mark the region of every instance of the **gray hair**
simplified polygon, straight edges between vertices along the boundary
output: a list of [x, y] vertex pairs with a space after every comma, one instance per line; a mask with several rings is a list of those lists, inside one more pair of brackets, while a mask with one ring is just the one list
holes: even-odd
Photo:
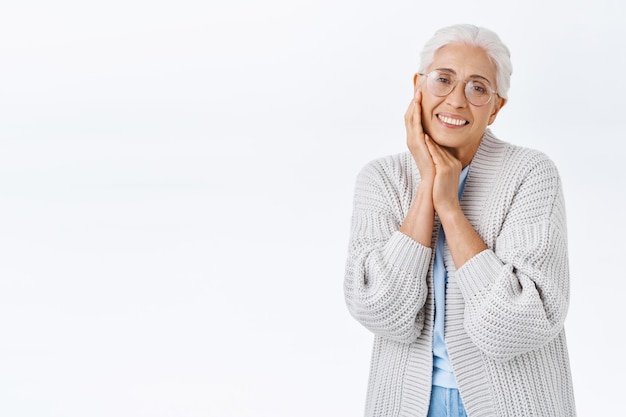
[[435, 53], [443, 47], [449, 44], [467, 44], [483, 48], [496, 67], [496, 91], [500, 97], [507, 99], [507, 95], [510, 85], [510, 77], [512, 73], [512, 64], [510, 58], [510, 51], [495, 32], [485, 28], [467, 24], [459, 24], [439, 29], [425, 45], [420, 55], [420, 64], [418, 72], [424, 73], [428, 67], [433, 62]]

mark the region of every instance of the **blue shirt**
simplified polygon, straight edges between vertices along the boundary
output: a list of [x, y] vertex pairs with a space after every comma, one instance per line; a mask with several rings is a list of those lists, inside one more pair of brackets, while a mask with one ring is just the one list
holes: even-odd
[[[449, 388], [457, 388], [457, 384], [452, 369], [444, 337], [445, 311], [445, 294], [447, 281], [448, 277], [444, 262], [444, 250], [446, 243], [443, 227], [440, 226], [435, 252], [433, 273], [435, 308], [435, 314], [433, 344], [433, 373], [432, 384], [438, 386]], [[458, 195], [459, 201], [461, 198], [469, 169], [469, 165], [462, 170], [460, 177]]]

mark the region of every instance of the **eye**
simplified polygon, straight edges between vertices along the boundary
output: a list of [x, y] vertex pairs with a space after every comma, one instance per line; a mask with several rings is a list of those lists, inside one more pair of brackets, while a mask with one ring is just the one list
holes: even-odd
[[490, 90], [483, 82], [477, 81], [472, 81], [468, 83], [468, 85], [472, 93], [480, 95], [489, 94]]
[[436, 73], [433, 78], [435, 82], [443, 84], [449, 84], [453, 81], [452, 80], [451, 76], [447, 75], [448, 74]]

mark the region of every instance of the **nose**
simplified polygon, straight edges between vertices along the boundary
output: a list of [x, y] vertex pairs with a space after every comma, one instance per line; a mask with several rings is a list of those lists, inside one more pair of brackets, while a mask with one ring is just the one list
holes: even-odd
[[461, 108], [467, 106], [468, 103], [465, 94], [465, 83], [459, 80], [454, 86], [452, 90], [446, 98], [446, 102], [455, 108]]

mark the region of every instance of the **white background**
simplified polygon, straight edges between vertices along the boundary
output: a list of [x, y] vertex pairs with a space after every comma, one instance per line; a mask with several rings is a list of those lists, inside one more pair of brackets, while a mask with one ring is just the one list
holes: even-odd
[[560, 169], [566, 193], [571, 263], [571, 308], [566, 324], [578, 407], [580, 416], [610, 415], [623, 400], [624, 348], [622, 333], [625, 243], [623, 154], [626, 50], [625, 5], [617, 0], [504, 3], [500, 1], [450, 2], [323, 0], [242, 0], [229, 2], [113, 0], [105, 2], [25, 0], [0, 5], [0, 416], [360, 416], [363, 410], [372, 336], [350, 317], [343, 300], [342, 285], [354, 180], [359, 169], [369, 160], [404, 150], [403, 114], [412, 96], [411, 81], [423, 43], [440, 27], [456, 23], [473, 23], [494, 29], [511, 49], [514, 68], [510, 100], [491, 129], [501, 139], [547, 152]]

